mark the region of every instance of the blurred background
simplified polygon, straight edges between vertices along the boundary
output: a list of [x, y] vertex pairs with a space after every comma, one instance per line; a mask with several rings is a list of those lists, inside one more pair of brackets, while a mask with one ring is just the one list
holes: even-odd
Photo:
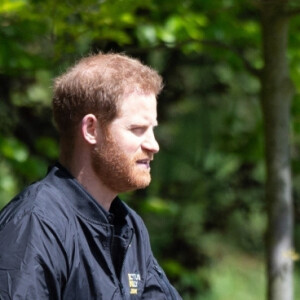
[[[79, 0], [0, 0], [0, 208], [4, 206], [20, 189], [45, 175], [48, 166], [56, 161], [58, 154], [58, 140], [51, 114], [52, 79], [81, 57], [99, 51], [124, 52], [155, 68], [164, 78], [165, 88], [158, 100], [159, 124], [156, 133], [161, 149], [152, 166], [152, 183], [147, 189], [122, 195], [122, 199], [140, 213], [149, 229], [154, 253], [170, 278], [185, 300], [249, 300], [266, 299], [265, 237], [267, 222], [267, 210], [264, 192], [265, 170], [263, 119], [260, 102], [260, 80], [249, 71], [247, 61], [254, 68], [260, 69], [263, 64], [259, 1], [234, 0]], [[300, 277], [297, 251], [300, 243], [299, 228], [300, 192], [300, 93], [300, 19], [294, 18], [289, 23], [289, 41], [287, 52], [295, 93], [291, 108], [290, 131], [295, 219], [295, 280], [299, 283]], [[295, 299], [300, 296], [300, 287], [295, 284]], [[291, 7], [300, 5], [295, 1], [290, 3]]]

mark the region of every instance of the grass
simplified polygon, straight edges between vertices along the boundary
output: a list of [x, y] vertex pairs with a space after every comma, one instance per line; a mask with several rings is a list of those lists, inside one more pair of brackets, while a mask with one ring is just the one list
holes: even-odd
[[[206, 270], [209, 277], [211, 290], [209, 294], [196, 299], [198, 300], [266, 300], [266, 289], [265, 266], [263, 259], [240, 252], [236, 250], [222, 249], [221, 253], [213, 266]], [[300, 299], [300, 285], [299, 287], [300, 273], [298, 269], [294, 276], [294, 290], [295, 288], [294, 297], [295, 300]], [[296, 266], [300, 263], [296, 261]]]
[[265, 287], [266, 285], [264, 264], [263, 261], [242, 253], [235, 252], [233, 253], [227, 253], [220, 259], [214, 267], [209, 270], [209, 273], [211, 285], [211, 293], [207, 300], [254, 300], [265, 299], [266, 290]]

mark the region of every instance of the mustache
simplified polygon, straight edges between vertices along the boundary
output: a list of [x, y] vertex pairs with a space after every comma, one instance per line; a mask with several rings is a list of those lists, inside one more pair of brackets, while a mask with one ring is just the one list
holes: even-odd
[[146, 159], [152, 161], [154, 159], [154, 155], [153, 153], [149, 153], [146, 151], [141, 152], [143, 153], [137, 154], [134, 158], [134, 160], [144, 160]]

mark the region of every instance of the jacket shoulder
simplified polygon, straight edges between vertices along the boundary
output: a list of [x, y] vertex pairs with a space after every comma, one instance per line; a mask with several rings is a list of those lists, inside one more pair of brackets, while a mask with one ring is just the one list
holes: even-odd
[[44, 179], [29, 186], [12, 199], [0, 212], [0, 231], [8, 223], [15, 220], [16, 221], [26, 215], [34, 214], [59, 230], [59, 228], [64, 228], [63, 223], [67, 222], [66, 217], [71, 208], [68, 205], [64, 200], [58, 188], [50, 184]]

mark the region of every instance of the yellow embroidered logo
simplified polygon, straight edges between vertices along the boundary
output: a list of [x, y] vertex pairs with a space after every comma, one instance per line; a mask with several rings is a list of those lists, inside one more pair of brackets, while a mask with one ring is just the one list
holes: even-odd
[[138, 283], [141, 279], [140, 274], [136, 273], [129, 273], [128, 276], [130, 290], [130, 294], [137, 294], [138, 292]]

